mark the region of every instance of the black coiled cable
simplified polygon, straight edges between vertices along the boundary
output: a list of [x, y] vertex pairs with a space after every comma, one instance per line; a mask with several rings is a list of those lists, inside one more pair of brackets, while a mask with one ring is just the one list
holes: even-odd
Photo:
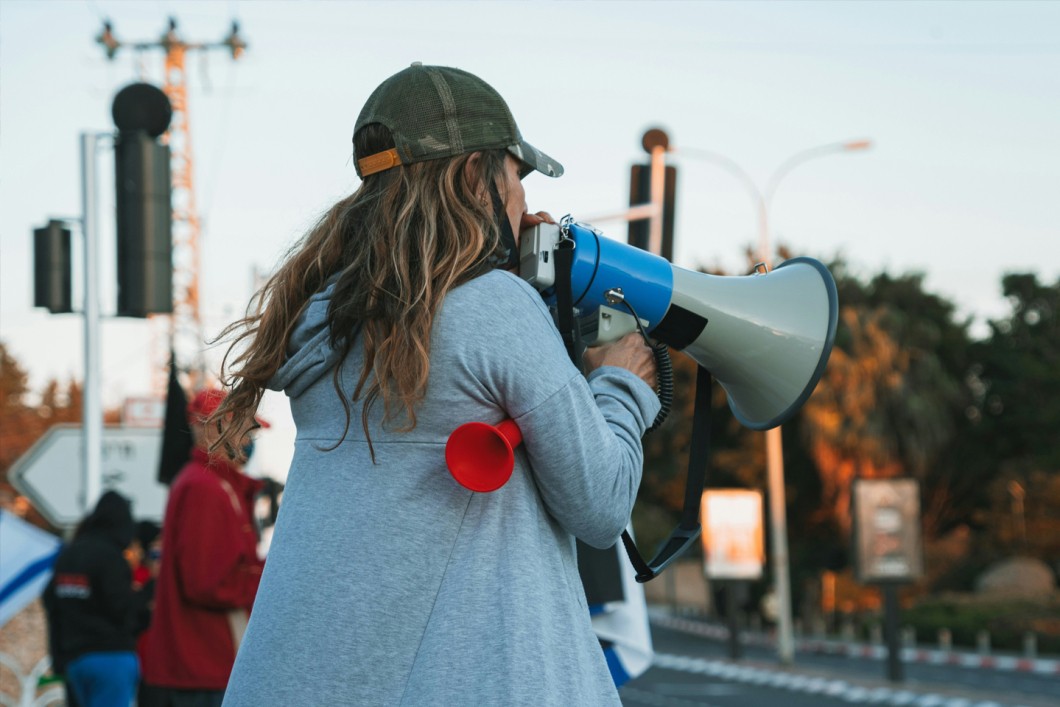
[[647, 431], [649, 432], [659, 428], [668, 416], [672, 408], [674, 388], [673, 366], [668, 346], [661, 342], [655, 344], [652, 348], [656, 363], [657, 373], [657, 394], [661, 404], [661, 408], [654, 421]]
[[673, 366], [668, 346], [663, 343], [653, 343], [642, 326], [641, 321], [631, 304], [627, 302], [620, 290], [610, 290], [608, 299], [611, 304], [622, 304], [634, 318], [639, 332], [646, 343], [652, 350], [656, 365], [657, 375], [657, 383], [656, 392], [661, 404], [660, 410], [653, 422], [646, 432], [650, 432], [660, 427], [666, 419], [672, 409], [674, 388]]

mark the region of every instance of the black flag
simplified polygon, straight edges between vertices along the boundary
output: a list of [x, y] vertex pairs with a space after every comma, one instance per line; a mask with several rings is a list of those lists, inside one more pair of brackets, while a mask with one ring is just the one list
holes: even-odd
[[162, 446], [157, 480], [168, 486], [190, 457], [193, 441], [187, 421], [187, 401], [185, 393], [178, 380], [175, 355], [171, 350], [170, 370], [167, 394]]

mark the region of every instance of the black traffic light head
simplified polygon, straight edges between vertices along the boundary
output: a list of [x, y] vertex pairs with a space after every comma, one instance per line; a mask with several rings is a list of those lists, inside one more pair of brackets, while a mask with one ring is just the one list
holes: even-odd
[[115, 152], [118, 295], [117, 312], [119, 316], [146, 317], [149, 313], [172, 313], [172, 218], [169, 147], [155, 140], [168, 128], [173, 109], [164, 92], [150, 84], [136, 83], [125, 87], [115, 96], [112, 112], [119, 134], [115, 142]]
[[142, 131], [120, 133], [115, 144], [117, 258], [118, 291], [117, 314], [123, 316], [144, 317], [151, 313], [172, 313], [172, 218], [169, 147], [157, 142]]
[[34, 307], [46, 307], [52, 313], [72, 313], [71, 260], [71, 232], [61, 221], [51, 220], [47, 226], [34, 230]]

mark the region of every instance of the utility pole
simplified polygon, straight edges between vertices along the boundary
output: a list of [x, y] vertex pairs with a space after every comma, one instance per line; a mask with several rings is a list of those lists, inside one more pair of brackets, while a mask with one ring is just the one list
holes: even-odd
[[[117, 39], [108, 20], [97, 40], [104, 48], [109, 59], [114, 59], [120, 47], [129, 47], [140, 52], [162, 48], [165, 54], [165, 69], [163, 90], [172, 105], [173, 113], [169, 129], [164, 139], [170, 145], [173, 212], [173, 311], [169, 323], [169, 347], [186, 368], [197, 371], [200, 386], [205, 380], [204, 335], [199, 297], [201, 266], [201, 227], [195, 199], [194, 178], [194, 164], [187, 88], [186, 59], [188, 51], [228, 50], [234, 60], [239, 59], [248, 46], [240, 35], [238, 22], [233, 21], [229, 35], [217, 42], [189, 42], [178, 35], [176, 19], [170, 18], [166, 32], [156, 41], [124, 42]], [[167, 379], [164, 360], [168, 360], [168, 352], [158, 351], [153, 364], [155, 379], [153, 387], [157, 393], [165, 393]]]
[[648, 164], [632, 164], [630, 175], [630, 209], [622, 214], [614, 215], [629, 221], [627, 243], [672, 261], [673, 257], [675, 210], [675, 200], [677, 171], [675, 167], [666, 165], [666, 155], [670, 138], [663, 129], [653, 128], [646, 131], [642, 138], [642, 146], [649, 157]]
[[643, 139], [643, 146], [650, 156], [650, 203], [656, 208], [649, 222], [648, 252], [663, 256], [663, 209], [665, 180], [665, 159], [669, 141], [667, 134], [658, 128], [647, 132]]

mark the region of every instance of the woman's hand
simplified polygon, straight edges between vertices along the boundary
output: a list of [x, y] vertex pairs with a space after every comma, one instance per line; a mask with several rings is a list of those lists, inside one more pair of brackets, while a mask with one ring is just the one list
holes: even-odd
[[556, 224], [556, 222], [548, 212], [540, 211], [534, 214], [524, 213], [521, 218], [520, 231], [522, 231], [542, 223]]
[[657, 384], [655, 359], [651, 348], [646, 345], [642, 336], [638, 333], [631, 333], [614, 342], [587, 349], [584, 354], [584, 359], [589, 371], [594, 370], [602, 366], [614, 366], [624, 368], [632, 372], [643, 380], [654, 389]]

